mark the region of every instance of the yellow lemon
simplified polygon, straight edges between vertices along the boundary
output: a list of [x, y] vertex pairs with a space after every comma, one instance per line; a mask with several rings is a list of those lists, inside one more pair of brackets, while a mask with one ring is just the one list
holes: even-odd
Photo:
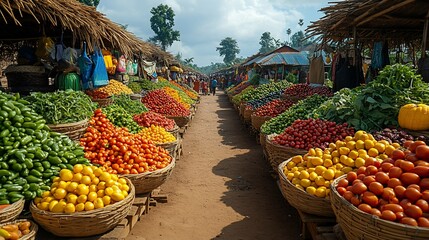
[[289, 170], [296, 166], [296, 165], [293, 161], [289, 161], [286, 166]]
[[341, 155], [348, 155], [350, 151], [350, 149], [346, 147], [340, 147], [339, 152]]
[[346, 143], [340, 140], [337, 140], [335, 144], [337, 150], [338, 150], [342, 147], [345, 147], [346, 145]]
[[41, 197], [37, 197], [34, 199], [34, 203], [38, 204], [42, 202], [42, 198]]
[[98, 190], [97, 193], [97, 197], [101, 198], [104, 197], [105, 193], [104, 195], [104, 190]]
[[90, 185], [89, 188], [89, 192], [97, 192], [98, 190], [97, 185]]
[[77, 197], [77, 202], [80, 203], [85, 203], [87, 200], [87, 195], [79, 195], [78, 199]]
[[111, 180], [106, 181], [106, 185], [107, 187], [111, 187], [111, 186], [115, 185], [116, 182], [114, 180], [110, 179]]
[[400, 146], [400, 144], [395, 142], [396, 143], [392, 143], [392, 146], [396, 149], [398, 149]]
[[385, 150], [385, 154], [389, 156], [392, 154], [395, 149], [395, 147], [391, 145], [387, 145], [386, 149]]
[[309, 178], [311, 181], [315, 181], [315, 180], [318, 176], [319, 175], [315, 172], [313, 172], [311, 173], [310, 174]]
[[301, 179], [300, 184], [302, 186], [305, 188], [310, 186], [311, 185], [311, 181], [308, 179]]
[[324, 160], [328, 159], [332, 159], [332, 155], [325, 153], [323, 154], [323, 158]]
[[323, 165], [323, 166], [327, 167], [327, 168], [332, 166], [333, 164], [332, 160], [328, 159], [325, 159]]
[[81, 175], [91, 176], [89, 175], [93, 174], [93, 168], [92, 170], [91, 166], [84, 166], [81, 173], [83, 174]]
[[[316, 152], [314, 148], [310, 148], [308, 152], [309, 155], [312, 156], [316, 156]], [[302, 161], [302, 157], [299, 155], [297, 156], [294, 157], [294, 158], [299, 159], [300, 156]], [[294, 161], [293, 159], [291, 160]]]
[[366, 133], [365, 131], [360, 130], [356, 132], [355, 133], [354, 138], [356, 139], [360, 139], [362, 135]]
[[347, 142], [353, 141], [355, 139], [351, 136], [346, 136], [344, 140]]
[[80, 182], [81, 184], [90, 185], [92, 181], [90, 177], [91, 176], [84, 175], [86, 176], [83, 176]]
[[310, 162], [311, 160], [311, 162], [314, 166], [318, 166], [323, 164], [323, 159], [319, 157], [311, 157]]
[[371, 147], [368, 151], [368, 155], [371, 157], [375, 157], [379, 155], [379, 151], [375, 148], [373, 147], [372, 149]]
[[76, 193], [79, 195], [87, 195], [89, 192], [89, 187], [87, 185], [83, 184], [79, 184], [76, 190]]
[[75, 192], [75, 191], [77, 188], [79, 184], [76, 182], [72, 182], [67, 186], [66, 190], [71, 193]]
[[111, 196], [114, 192], [115, 191], [111, 188], [113, 187], [107, 187], [106, 189], [105, 187], [104, 193], [109, 196]]
[[96, 192], [90, 192], [88, 195], [87, 201], [93, 202], [98, 197]]
[[[127, 197], [128, 196], [128, 192], [123, 190], [122, 193], [124, 197]], [[311, 182], [310, 181], [310, 183], [311, 183]]]
[[97, 178], [98, 177], [103, 173], [102, 169], [98, 168], [94, 170], [94, 174]]
[[340, 162], [340, 158], [338, 157], [334, 157], [332, 160], [333, 164], [336, 164]]
[[94, 209], [95, 208], [93, 203], [88, 201], [85, 203], [85, 211], [89, 211]]
[[349, 157], [355, 160], [359, 155], [358, 151], [354, 150], [353, 150], [348, 154], [348, 158]]
[[56, 200], [51, 196], [47, 196], [49, 197], [44, 197], [42, 200], [42, 202], [46, 202], [50, 203], [51, 201]]
[[323, 166], [317, 166], [315, 169], [316, 175], [317, 173], [320, 177], [322, 175], [324, 171], [326, 171], [327, 168]]
[[293, 173], [289, 173], [286, 175], [288, 180], [290, 181], [294, 178], [294, 174]]
[[104, 172], [100, 175], [99, 179], [102, 181], [105, 181], [106, 183], [111, 180], [111, 177], [110, 173], [106, 172]]
[[324, 187], [319, 187], [318, 189], [317, 187], [315, 194], [317, 197], [324, 198], [326, 195], [326, 188]]
[[386, 147], [386, 145], [380, 142], [377, 142], [374, 147], [375, 148], [377, 149], [379, 153], [383, 153], [385, 151]]
[[369, 140], [366, 140], [364, 141], [365, 145], [365, 149], [367, 149], [367, 150], [371, 148], [374, 148], [375, 144], [374, 141], [367, 139]]
[[41, 197], [44, 198], [49, 196], [52, 194], [48, 191], [45, 191], [43, 192]]
[[94, 200], [94, 205], [95, 209], [103, 208], [104, 207], [104, 203], [102, 199], [100, 198], [96, 198], [98, 199]]
[[57, 182], [61, 181], [60, 177], [54, 177], [53, 180], [54, 183]]
[[81, 180], [83, 175], [80, 173], [75, 173], [73, 176], [72, 181], [75, 182], [80, 183]]
[[85, 204], [83, 203], [78, 203], [75, 207], [76, 212], [80, 212], [84, 211], [85, 207]]
[[85, 166], [81, 164], [77, 164], [73, 166], [73, 172], [76, 173], [81, 173], [84, 167]]
[[356, 141], [355, 149], [361, 150], [359, 149], [365, 149], [365, 142], [361, 140], [357, 140], [359, 141]]
[[46, 211], [49, 210], [49, 203], [47, 202], [42, 202], [38, 205], [37, 205], [39, 209]]
[[126, 197], [120, 192], [114, 192], [111, 197], [113, 200], [117, 202], [122, 200]]
[[316, 189], [314, 186], [310, 186], [306, 188], [306, 192], [312, 195], [315, 195]]
[[74, 194], [70, 193], [68, 194], [66, 200], [67, 198], [67, 203], [69, 203], [76, 204], [78, 197]]
[[55, 199], [60, 200], [60, 199], [64, 199], [66, 197], [67, 193], [67, 191], [66, 190], [61, 188], [57, 188], [54, 193], [53, 195]]
[[99, 182], [97, 185], [97, 189], [100, 190], [104, 190], [106, 187], [105, 182], [103, 181]]
[[128, 185], [126, 184], [121, 184], [120, 187], [120, 189], [125, 191], [129, 192], [129, 188], [130, 189]]
[[300, 171], [295, 171], [294, 173], [294, 177], [297, 178], [299, 178], [300, 174]]
[[335, 163], [335, 168], [336, 170], [340, 170], [344, 167], [341, 163], [337, 163], [336, 165]]
[[299, 175], [299, 178], [302, 179], [308, 179], [310, 175], [306, 170], [302, 170]]
[[292, 180], [292, 184], [295, 185], [299, 185], [300, 183], [300, 179], [298, 178], [293, 178]]
[[364, 166], [365, 166], [365, 160], [362, 158], [358, 157], [357, 159], [356, 157], [355, 163], [355, 167], [358, 168]]
[[60, 175], [59, 175], [61, 180], [64, 181], [71, 181], [73, 177], [73, 172], [68, 169], [63, 169], [60, 171]]
[[365, 133], [361, 135], [359, 139], [360, 140], [364, 141], [369, 140], [370, 140], [370, 136], [366, 133]]
[[93, 177], [95, 178], [92, 178], [92, 184], [97, 185], [100, 181], [101, 180], [97, 177]]
[[66, 203], [61, 201], [57, 203], [53, 206], [53, 207], [51, 211], [51, 212], [58, 213], [63, 213], [64, 211], [64, 207], [65, 209]]
[[105, 206], [109, 205], [111, 201], [111, 197], [109, 196], [106, 196], [102, 197], [102, 198], [104, 205]]
[[346, 174], [351, 171], [352, 171], [354, 170], [350, 167], [345, 167], [340, 170], [342, 171]]
[[66, 189], [69, 183], [70, 182], [63, 181], [61, 181], [59, 182], [57, 187], [59, 188]]
[[335, 178], [337, 178], [345, 174], [344, 172], [339, 170], [335, 170]]
[[322, 176], [318, 176], [315, 180], [316, 185], [319, 186], [324, 186], [325, 180]]
[[348, 141], [346, 140], [347, 141], [346, 146], [348, 148], [351, 150], [357, 149], [356, 148], [356, 142], [351, 140]]
[[326, 180], [331, 180], [333, 179], [335, 175], [335, 171], [332, 169], [327, 169], [322, 175], [322, 177]]
[[115, 181], [118, 181], [119, 179], [118, 175], [116, 174], [111, 174], [111, 179]]
[[64, 212], [67, 213], [72, 213], [76, 212], [76, 209], [74, 204], [70, 203], [66, 204], [66, 205], [64, 209]]
[[57, 200], [54, 200], [50, 201], [50, 202], [48, 206], [49, 211], [52, 211], [53, 207], [59, 202]]
[[347, 158], [345, 162], [344, 163], [346, 166], [353, 167], [355, 166], [354, 160], [351, 158]]
[[304, 189], [301, 185], [297, 184], [294, 186], [299, 189], [304, 191]]

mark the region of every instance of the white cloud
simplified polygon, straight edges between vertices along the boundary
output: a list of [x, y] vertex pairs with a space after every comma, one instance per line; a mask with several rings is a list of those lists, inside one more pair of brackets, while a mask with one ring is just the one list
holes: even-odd
[[208, 65], [212, 62], [221, 62], [222, 60], [216, 49], [222, 39], [229, 37], [236, 39], [241, 51], [239, 56], [248, 57], [257, 52], [259, 48], [259, 40], [262, 33], [268, 31], [274, 37], [283, 41], [287, 40], [286, 29], [291, 28], [292, 32], [304, 30], [305, 26], [301, 28], [298, 24], [299, 19], [304, 19], [306, 25], [311, 21], [317, 20], [322, 14], [316, 11], [327, 5], [328, 0], [308, 0], [304, 1], [288, 0], [174, 0], [137, 0], [117, 1], [101, 0], [98, 10], [104, 13], [112, 20], [121, 24], [128, 25], [128, 30], [145, 40], [154, 35], [150, 27], [150, 10], [162, 3], [171, 6], [175, 13], [175, 29], [180, 31], [180, 42], [176, 42], [167, 50], [175, 54], [180, 51], [184, 59], [194, 57], [194, 62], [200, 66]]

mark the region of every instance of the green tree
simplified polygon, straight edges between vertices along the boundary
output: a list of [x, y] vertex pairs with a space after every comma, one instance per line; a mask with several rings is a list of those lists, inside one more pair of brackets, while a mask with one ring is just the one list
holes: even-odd
[[165, 51], [167, 47], [171, 46], [174, 41], [180, 41], [180, 32], [176, 30], [173, 30], [174, 22], [174, 18], [175, 14], [171, 7], [167, 5], [161, 4], [159, 6], [152, 8], [150, 12], [153, 16], [150, 19], [152, 29], [156, 35], [156, 36], [150, 38], [150, 42], [152, 42], [160, 45], [163, 50]]
[[239, 48], [236, 40], [231, 38], [232, 37], [228, 37], [220, 41], [220, 46], [216, 48], [216, 51], [219, 51], [220, 56], [224, 56], [224, 58], [223, 60], [226, 65], [231, 65], [234, 61], [236, 59], [236, 55], [241, 52]]
[[188, 65], [192, 65], [194, 58], [192, 57], [190, 58], [186, 58], [184, 59], [184, 63]]
[[91, 6], [97, 7], [99, 4], [100, 0], [79, 0], [80, 2], [86, 5]]
[[304, 46], [308, 45], [309, 43], [308, 39], [305, 39], [305, 36], [303, 32], [301, 31], [299, 31], [292, 35], [291, 39], [291, 43], [292, 47], [298, 48]]
[[292, 32], [290, 28], [289, 27], [286, 31], [286, 32], [288, 36], [288, 42], [290, 42], [290, 38], [291, 32]]
[[270, 32], [264, 32], [261, 37], [259, 43], [261, 46], [261, 48], [259, 50], [260, 53], [266, 53], [271, 51], [275, 49], [276, 49], [277, 44], [275, 39], [271, 37], [271, 36]]

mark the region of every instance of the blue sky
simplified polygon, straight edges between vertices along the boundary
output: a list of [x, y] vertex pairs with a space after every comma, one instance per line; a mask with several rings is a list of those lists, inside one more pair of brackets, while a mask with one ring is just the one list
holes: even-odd
[[[272, 36], [283, 41], [288, 39], [286, 29], [291, 28], [292, 34], [300, 30], [304, 30], [309, 23], [318, 19], [323, 16], [318, 10], [328, 5], [328, 0], [204, 0], [133, 0], [121, 1], [101, 0], [97, 10], [103, 13], [112, 21], [129, 26], [127, 30], [132, 32], [145, 41], [154, 34], [150, 27], [150, 9], [162, 3], [171, 6], [175, 13], [175, 30], [179, 30], [181, 35], [180, 42], [176, 42], [166, 50], [175, 55], [180, 52], [184, 58], [194, 57], [194, 62], [199, 66], [204, 66], [223, 61], [216, 49], [222, 39], [229, 37], [237, 40], [240, 51], [239, 57], [247, 57], [256, 53], [260, 49], [259, 40], [263, 32], [269, 31]], [[304, 25], [302, 28], [297, 24], [300, 18], [304, 19]]]

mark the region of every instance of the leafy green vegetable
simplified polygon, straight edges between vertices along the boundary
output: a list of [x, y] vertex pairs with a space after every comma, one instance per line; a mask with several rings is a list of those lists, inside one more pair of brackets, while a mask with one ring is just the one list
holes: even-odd
[[144, 112], [147, 112], [148, 110], [144, 105], [144, 104], [139, 101], [132, 100], [129, 95], [123, 94], [119, 95], [114, 95], [113, 98], [114, 104], [120, 106], [131, 115], [140, 114]]
[[115, 126], [120, 127], [126, 127], [132, 133], [138, 133], [141, 129], [141, 127], [133, 120], [133, 116], [120, 106], [115, 104], [112, 104], [102, 109], [103, 113], [105, 113], [107, 117]]
[[31, 107], [39, 114], [42, 115], [47, 122], [47, 124], [56, 124], [78, 122], [82, 120], [91, 118], [97, 105], [91, 101], [90, 97], [81, 91], [65, 90], [67, 91], [58, 91], [50, 93], [44, 93], [36, 92], [25, 98], [25, 99], [31, 103]]

